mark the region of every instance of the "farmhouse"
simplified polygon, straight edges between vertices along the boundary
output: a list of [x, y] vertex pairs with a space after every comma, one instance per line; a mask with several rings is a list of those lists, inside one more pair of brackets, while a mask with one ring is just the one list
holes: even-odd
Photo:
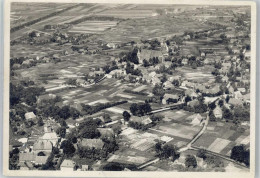
[[222, 117], [222, 109], [218, 106], [216, 106], [216, 107], [213, 111], [214, 116], [218, 119], [221, 119]]
[[234, 106], [242, 106], [243, 104], [243, 102], [239, 99], [234, 98], [230, 98], [228, 103]]
[[80, 143], [80, 146], [88, 148], [102, 149], [104, 144], [104, 142], [100, 139], [82, 139]]
[[28, 120], [35, 120], [36, 119], [36, 115], [32, 112], [27, 112], [29, 113], [25, 113], [25, 119]]
[[65, 159], [62, 163], [60, 167], [60, 170], [63, 171], [74, 171], [76, 166], [76, 163], [75, 162], [71, 160]]
[[190, 124], [195, 125], [193, 126], [197, 125], [200, 125], [202, 121], [203, 118], [202, 117], [200, 114], [195, 114], [190, 116], [187, 118], [191, 120]]
[[112, 138], [115, 136], [114, 132], [112, 128], [98, 128], [99, 133], [100, 131], [101, 137]]
[[195, 91], [191, 89], [187, 89], [186, 91], [185, 89], [185, 95], [188, 96], [189, 96], [193, 99], [196, 99], [194, 98], [198, 97], [198, 95]]
[[171, 89], [176, 87], [171, 83], [173, 82], [167, 81], [163, 83], [163, 88], [166, 89]]

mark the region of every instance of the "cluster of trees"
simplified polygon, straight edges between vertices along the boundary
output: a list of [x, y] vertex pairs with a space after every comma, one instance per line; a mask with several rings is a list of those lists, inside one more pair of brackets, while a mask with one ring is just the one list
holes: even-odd
[[143, 60], [143, 63], [144, 67], [154, 66], [158, 64], [160, 63], [158, 62], [160, 62], [158, 57], [153, 57], [149, 59], [149, 61], [146, 59]]
[[119, 147], [117, 141], [114, 139], [103, 139], [104, 144], [102, 148], [101, 149], [91, 148], [79, 146], [78, 150], [77, 152], [80, 158], [84, 158], [96, 160], [102, 159], [107, 157], [109, 153], [114, 153], [117, 149], [118, 151]]
[[193, 69], [197, 69], [196, 68], [203, 65], [203, 63], [199, 60], [197, 60], [195, 56], [192, 56], [188, 58], [188, 63]]
[[104, 166], [103, 169], [105, 171], [123, 171], [124, 169], [128, 169], [133, 171], [136, 170], [137, 170], [137, 166], [135, 165], [124, 164], [115, 162], [110, 162]]
[[133, 103], [133, 105], [132, 103], [130, 107], [130, 111], [133, 115], [138, 116], [143, 116], [148, 113], [152, 111], [151, 106], [149, 103], [140, 103], [136, 104], [138, 103]]
[[76, 136], [82, 138], [86, 138], [90, 139], [99, 138], [101, 135], [97, 128], [98, 128], [99, 124], [100, 126], [102, 121], [97, 119], [95, 121], [93, 118], [89, 118], [87, 119], [85, 120], [87, 121], [82, 122], [78, 127], [77, 133], [74, 134], [78, 135]]
[[104, 109], [105, 109], [119, 105], [126, 103], [128, 102], [126, 101], [118, 101], [120, 102], [115, 102], [101, 103], [97, 105], [93, 106], [82, 104], [81, 103], [84, 113], [85, 111], [86, 115], [91, 115]]
[[137, 69], [134, 69], [134, 65], [129, 63], [129, 61], [126, 66], [126, 73], [129, 74], [135, 75], [138, 76], [142, 76], [142, 74], [141, 70]]
[[41, 113], [43, 116], [48, 117], [52, 117], [58, 121], [61, 117], [61, 119], [65, 120], [69, 118], [76, 119], [81, 115], [79, 111], [76, 109], [72, 107], [68, 106], [67, 105], [60, 108], [60, 107], [54, 105], [50, 105], [42, 108]]
[[144, 131], [147, 130], [147, 129], [152, 127], [153, 125], [154, 127], [154, 123], [146, 124], [146, 125], [139, 122], [129, 121], [128, 125], [130, 126], [128, 127], [131, 127], [135, 129]]
[[187, 155], [185, 159], [185, 166], [188, 168], [192, 167], [190, 168], [196, 168], [197, 166], [197, 161], [194, 155]]
[[167, 144], [163, 145], [162, 144], [161, 142], [157, 142], [155, 145], [155, 150], [158, 158], [159, 157], [161, 159], [166, 159], [170, 158], [173, 162], [174, 161], [179, 158], [180, 154], [177, 150], [178, 150], [176, 146]]
[[106, 71], [104, 72], [108, 74], [109, 73], [114, 70], [118, 69], [118, 67], [115, 63], [114, 65], [107, 65], [103, 67], [103, 70]]
[[32, 20], [17, 26], [11, 28], [10, 31], [12, 33], [21, 29], [26, 28], [24, 27], [32, 25], [41, 21], [57, 15], [69, 10], [76, 7], [80, 5], [81, 4], [77, 4], [77, 5], [72, 6], [61, 10], [59, 11], [54, 12], [42, 17]]
[[231, 151], [231, 155], [230, 158], [239, 162], [243, 163], [247, 166], [249, 167], [250, 163], [250, 150], [248, 149], [246, 149], [245, 145], [237, 145], [239, 146], [234, 146]]
[[37, 100], [37, 97], [45, 92], [45, 89], [42, 87], [25, 87], [25, 86], [21, 84], [15, 85], [11, 83], [10, 84], [10, 105], [11, 107], [19, 103], [20, 102], [24, 102], [29, 105], [31, 105], [31, 106], [35, 104]]
[[120, 56], [120, 61], [118, 62], [128, 62], [136, 64], [139, 64], [139, 60], [137, 54], [138, 52], [138, 48], [134, 48], [134, 49], [126, 53], [124, 52], [120, 53], [119, 58]]
[[194, 106], [184, 106], [183, 109], [191, 112], [200, 113], [205, 113], [206, 112], [208, 108], [207, 105], [200, 101], [199, 104], [198, 104]]
[[13, 149], [13, 150], [9, 152], [9, 169], [12, 170], [18, 170], [19, 153], [19, 149], [17, 148]]
[[206, 150], [202, 149], [200, 149], [199, 151], [198, 149], [197, 156], [197, 157], [201, 158], [209, 165], [213, 168], [219, 167], [223, 167], [224, 165], [223, 161], [219, 158], [215, 156], [208, 155], [206, 154]]
[[76, 150], [73, 144], [70, 140], [64, 140], [61, 144], [60, 148], [63, 149], [63, 154], [67, 157], [72, 157], [74, 154]]
[[165, 93], [165, 91], [161, 85], [157, 84], [156, 84], [153, 89], [152, 92], [155, 96], [157, 100], [161, 101], [162, 100]]

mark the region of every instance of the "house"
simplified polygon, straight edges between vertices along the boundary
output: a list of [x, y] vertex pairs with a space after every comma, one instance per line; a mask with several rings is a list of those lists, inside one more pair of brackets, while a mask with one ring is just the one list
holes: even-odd
[[243, 96], [240, 91], [235, 91], [234, 94], [234, 98], [239, 99], [243, 99]]
[[71, 107], [72, 107], [79, 111], [79, 112], [83, 112], [83, 108], [81, 104], [82, 103], [78, 103], [76, 102], [72, 104]]
[[112, 128], [98, 128], [99, 133], [100, 131], [101, 137], [112, 138], [115, 136], [114, 132]]
[[195, 107], [201, 104], [200, 103], [196, 98], [195, 100], [193, 100], [187, 103], [187, 105], [191, 107]]
[[231, 67], [231, 63], [229, 63], [225, 62], [227, 63], [222, 63], [222, 67], [219, 71], [221, 72], [219, 73], [224, 73], [224, 74], [228, 73]]
[[48, 141], [52, 143], [53, 147], [54, 145], [55, 147], [58, 142], [59, 138], [56, 133], [57, 132], [51, 132], [47, 133], [43, 133], [45, 134], [39, 139], [43, 141]]
[[242, 106], [243, 104], [242, 100], [234, 98], [230, 98], [228, 103], [234, 106]]
[[76, 81], [77, 85], [82, 86], [84, 86], [88, 84], [88, 82], [86, 80], [80, 78], [76, 79]]
[[136, 116], [132, 116], [130, 120], [130, 121], [138, 123], [145, 125], [151, 124], [152, 123], [152, 119], [151, 121], [150, 117], [145, 116], [141, 117]]
[[227, 83], [229, 80], [229, 78], [225, 75], [224, 75], [221, 80], [223, 80], [221, 81]]
[[188, 59], [187, 58], [183, 58], [182, 60], [182, 64], [185, 65], [189, 64], [188, 63]]
[[204, 61], [203, 61], [205, 65], [210, 65], [215, 63], [215, 60], [214, 59], [210, 57], [206, 57]]
[[35, 160], [34, 163], [40, 165], [42, 165], [46, 163], [50, 155], [50, 153], [49, 153], [45, 155], [39, 155], [39, 152], [38, 155], [35, 156]]
[[33, 152], [37, 154], [40, 152], [47, 153], [51, 153], [52, 151], [53, 146], [51, 142], [47, 140], [39, 140], [35, 142], [33, 146]]
[[198, 97], [198, 95], [195, 91], [191, 89], [187, 89], [186, 91], [185, 89], [185, 95], [188, 96], [189, 96], [193, 99], [196, 99], [194, 98]]
[[80, 146], [88, 148], [102, 149], [104, 145], [104, 142], [100, 139], [85, 139], [85, 138], [81, 140], [80, 145]]
[[151, 80], [151, 83], [154, 85], [162, 83], [161, 82], [161, 80], [157, 77], [153, 77]]
[[248, 94], [243, 95], [243, 99], [242, 100], [248, 104], [250, 104], [250, 93], [246, 93]]
[[60, 166], [60, 170], [63, 171], [74, 171], [76, 167], [76, 163], [75, 162], [71, 160], [65, 159]]
[[222, 109], [218, 106], [216, 106], [216, 107], [213, 111], [214, 116], [218, 119], [221, 119], [223, 115]]
[[174, 80], [178, 80], [180, 83], [181, 79], [181, 76], [179, 75], [175, 75], [177, 76], [172, 76], [168, 78], [168, 81], [173, 82]]
[[28, 112], [26, 113], [25, 114], [25, 119], [28, 120], [36, 120], [36, 115], [32, 112]]
[[171, 89], [176, 87], [171, 83], [173, 82], [167, 81], [163, 83], [163, 88], [166, 89]]
[[34, 162], [35, 160], [36, 154], [33, 152], [29, 152], [25, 153], [21, 152], [20, 154], [19, 152], [19, 162]]
[[87, 165], [82, 165], [81, 171], [88, 171], [89, 170], [89, 166]]
[[178, 102], [178, 101], [180, 98], [181, 97], [175, 94], [170, 94], [166, 93], [163, 97], [162, 102], [162, 104], [169, 104], [170, 102], [174, 102], [174, 103]]
[[186, 119], [188, 119], [192, 121], [189, 123], [195, 126], [196, 125], [200, 125], [203, 119], [203, 117], [199, 114], [195, 114], [190, 116]]
[[228, 85], [228, 88], [227, 86], [229, 93], [230, 94], [234, 94], [234, 89], [232, 85]]
[[27, 60], [23, 61], [22, 65], [28, 65], [32, 62], [30, 60]]

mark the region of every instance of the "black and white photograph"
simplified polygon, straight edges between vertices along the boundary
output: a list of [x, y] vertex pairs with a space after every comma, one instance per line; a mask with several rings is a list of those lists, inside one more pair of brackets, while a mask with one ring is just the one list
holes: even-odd
[[6, 175], [40, 175], [73, 176], [77, 177], [94, 175], [105, 176], [112, 174], [133, 176], [148, 175], [152, 176], [159, 175], [194, 175], [201, 178], [198, 173], [222, 173], [222, 177], [230, 173], [248, 177], [254, 175], [255, 153], [255, 77], [256, 67], [255, 46], [256, 26], [254, 2], [226, 1], [221, 2], [209, 1], [182, 3], [178, 1], [155, 2], [107, 1], [66, 1], [9, 1], [6, 10], [7, 29], [5, 39], [8, 46], [5, 58], [5, 108], [4, 129], [5, 133], [4, 168]]

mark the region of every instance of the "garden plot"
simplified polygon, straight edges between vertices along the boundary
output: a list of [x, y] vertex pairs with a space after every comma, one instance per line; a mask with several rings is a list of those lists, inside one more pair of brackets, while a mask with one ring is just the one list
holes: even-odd
[[221, 139], [222, 138], [217, 138], [208, 148], [208, 150], [219, 153], [231, 142], [229, 140]]
[[191, 140], [194, 136], [195, 135], [196, 135], [199, 130], [199, 128], [197, 129], [194, 127], [185, 126], [180, 124], [176, 124], [176, 125], [170, 127], [168, 126], [159, 126], [159, 130], [165, 133], [173, 136], [174, 137], [178, 137]]

